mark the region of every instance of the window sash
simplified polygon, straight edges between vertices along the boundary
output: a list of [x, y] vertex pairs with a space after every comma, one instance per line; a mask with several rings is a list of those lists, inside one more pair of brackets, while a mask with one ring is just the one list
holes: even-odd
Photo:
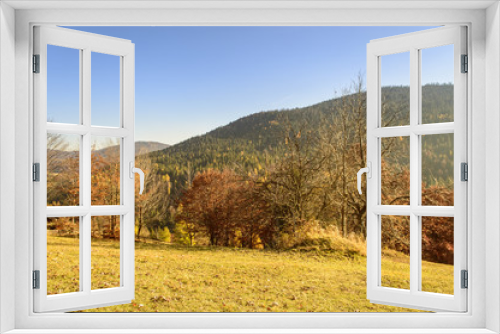
[[[367, 296], [372, 302], [427, 310], [454, 311], [465, 312], [467, 308], [467, 289], [461, 289], [460, 278], [461, 270], [467, 269], [467, 182], [460, 182], [460, 162], [467, 162], [466, 132], [467, 76], [460, 72], [460, 54], [467, 54], [465, 39], [466, 34], [465, 27], [456, 26], [439, 28], [372, 41], [368, 44], [367, 53], [368, 70], [367, 75], [367, 161], [372, 163], [372, 178], [367, 180]], [[434, 124], [420, 124], [420, 67], [420, 50], [450, 44], [454, 44], [454, 122]], [[437, 216], [454, 217], [454, 296], [420, 291], [421, 277], [421, 216]], [[453, 207], [431, 207], [419, 205], [421, 193], [421, 135], [454, 133], [454, 192], [455, 202]], [[381, 287], [382, 250], [381, 239], [381, 214], [405, 215], [410, 217], [410, 290]], [[381, 118], [381, 56], [398, 53], [410, 52], [410, 125], [398, 127], [382, 127]], [[397, 206], [381, 205], [381, 150], [380, 137], [408, 136], [410, 140], [410, 206]]]
[[[34, 74], [34, 119], [34, 161], [40, 163], [40, 181], [34, 185], [34, 270], [40, 270], [40, 289], [33, 289], [35, 312], [60, 312], [93, 308], [105, 305], [127, 303], [134, 299], [134, 223], [134, 181], [128, 174], [129, 162], [133, 162], [135, 158], [134, 129], [134, 45], [129, 41], [67, 29], [40, 26], [35, 28], [34, 45], [34, 54], [40, 54], [40, 73]], [[47, 48], [48, 44], [80, 50], [80, 124], [47, 123]], [[47, 217], [80, 217], [79, 251], [80, 285], [78, 292], [47, 295]], [[56, 206], [47, 207], [47, 133], [73, 134], [80, 136], [79, 164], [80, 200], [79, 206]], [[91, 55], [92, 51], [119, 56], [120, 60], [120, 128], [91, 126]], [[92, 290], [91, 285], [91, 216], [108, 216], [120, 215], [120, 287]], [[120, 138], [120, 205], [110, 205], [96, 206], [91, 204], [91, 175], [92, 171], [91, 152], [91, 140], [94, 135]]]

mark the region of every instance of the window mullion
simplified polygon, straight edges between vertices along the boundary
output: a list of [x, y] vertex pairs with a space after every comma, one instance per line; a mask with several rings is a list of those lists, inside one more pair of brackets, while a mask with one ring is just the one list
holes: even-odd
[[[81, 284], [83, 292], [90, 293], [91, 289], [91, 217], [89, 211], [81, 218], [83, 222], [81, 228], [80, 248]], [[89, 131], [82, 136], [81, 161], [80, 171], [81, 177], [80, 194], [83, 206], [90, 209], [91, 203], [91, 168], [92, 164], [91, 159], [91, 135]], [[91, 125], [91, 50], [87, 48], [83, 50], [83, 59], [81, 89], [82, 111], [82, 124], [89, 129]]]
[[412, 130], [410, 134], [410, 205], [411, 209], [410, 220], [410, 292], [417, 293], [420, 288], [419, 283], [420, 269], [420, 247], [419, 218], [413, 210], [418, 204], [420, 176], [419, 165], [419, 137], [413, 130], [418, 126], [419, 122], [419, 50], [413, 47], [410, 51], [410, 126]]

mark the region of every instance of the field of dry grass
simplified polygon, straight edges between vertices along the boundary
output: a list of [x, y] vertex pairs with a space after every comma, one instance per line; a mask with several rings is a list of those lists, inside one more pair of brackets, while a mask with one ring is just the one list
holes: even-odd
[[[200, 247], [193, 247], [165, 244], [136, 243], [136, 299], [130, 304], [87, 310], [87, 312], [408, 312], [413, 310], [372, 304], [366, 298], [366, 257], [352, 250], [357, 246], [348, 242], [338, 243], [335, 249], [326, 250], [316, 245], [282, 252], [258, 250]], [[64, 293], [78, 290], [78, 248], [77, 239], [48, 236], [48, 293]], [[119, 249], [117, 241], [93, 239], [92, 288], [104, 288], [118, 285], [119, 280]], [[409, 258], [401, 253], [386, 251], [383, 258], [383, 285], [406, 288], [409, 283]], [[431, 278], [423, 280], [423, 289], [427, 291], [453, 293], [453, 266], [424, 262], [422, 266], [424, 271], [424, 277]]]

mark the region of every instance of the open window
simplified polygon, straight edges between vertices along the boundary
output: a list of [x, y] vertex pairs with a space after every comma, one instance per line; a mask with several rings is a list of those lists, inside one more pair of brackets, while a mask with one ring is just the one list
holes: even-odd
[[[467, 211], [467, 182], [466, 109], [467, 104], [466, 81], [467, 64], [465, 27], [445, 27], [371, 41], [367, 47], [367, 230], [367, 299], [376, 303], [428, 310], [451, 311], [466, 311], [467, 284], [466, 237]], [[437, 272], [433, 278], [432, 270], [423, 271], [436, 257], [432, 255], [432, 244], [428, 243], [430, 234], [442, 239], [453, 255], [446, 262], [453, 265], [453, 287], [447, 291], [426, 288], [426, 280], [438, 280]], [[387, 243], [391, 243], [394, 249], [405, 249], [410, 256], [408, 263], [401, 263], [407, 274], [405, 279], [388, 277], [384, 270], [386, 265]], [[397, 89], [399, 84], [385, 81], [384, 75], [395, 72], [402, 83], [399, 88], [409, 86], [408, 100], [398, 99], [396, 94], [384, 94], [382, 86]], [[451, 99], [441, 99], [438, 105], [428, 103], [427, 97], [441, 92], [429, 90], [428, 83], [433, 83], [434, 89], [452, 89]], [[434, 191], [433, 182], [439, 178], [445, 182], [448, 190], [445, 194]], [[439, 77], [439, 72], [449, 70], [445, 79]], [[439, 48], [446, 48], [447, 52], [434, 52]], [[402, 164], [407, 166], [402, 173]], [[435, 85], [443, 81], [447, 84]]]
[[[237, 9], [219, 9], [214, 20], [214, 10], [210, 8], [146, 8], [149, 4], [137, 2], [137, 8], [127, 9], [120, 2], [110, 10], [103, 10], [98, 2], [85, 10], [73, 9], [64, 3], [39, 2], [26, 4], [11, 1], [2, 6], [2, 77], [7, 84], [2, 85], [2, 123], [7, 131], [3, 131], [2, 161], [3, 181], [13, 177], [11, 171], [15, 168], [16, 197], [14, 210], [13, 196], [9, 196], [14, 182], [2, 182], [2, 189], [7, 195], [2, 197], [3, 210], [2, 277], [6, 283], [2, 300], [17, 307], [2, 308], [5, 330], [26, 328], [50, 330], [56, 328], [76, 329], [87, 328], [142, 328], [135, 332], [164, 327], [167, 322], [171, 328], [191, 328], [194, 323], [203, 328], [239, 328], [261, 326], [286, 328], [347, 328], [351, 326], [367, 328], [416, 328], [423, 333], [445, 328], [466, 331], [497, 330], [497, 312], [488, 312], [497, 308], [498, 300], [494, 291], [498, 284], [496, 253], [498, 237], [496, 222], [498, 210], [495, 206], [498, 180], [493, 173], [499, 150], [495, 148], [499, 142], [495, 136], [497, 101], [495, 93], [498, 82], [497, 57], [498, 39], [494, 37], [497, 29], [482, 29], [498, 25], [498, 5], [478, 1], [474, 3], [448, 2], [435, 9], [428, 2], [397, 4], [389, 8], [385, 2], [375, 2], [370, 8], [346, 7], [346, 3], [333, 3], [327, 8], [315, 8], [311, 2], [306, 10], [283, 4], [284, 11], [271, 8]], [[31, 271], [41, 267], [33, 267], [33, 186], [31, 180], [33, 112], [33, 79], [39, 75], [27, 75], [31, 67], [32, 23], [76, 25], [84, 23], [91, 25], [137, 25], [137, 21], [147, 25], [220, 25], [228, 22], [245, 25], [252, 21], [257, 25], [302, 25], [306, 22], [313, 25], [373, 24], [400, 25], [441, 24], [445, 25], [467, 21], [469, 61], [477, 73], [468, 76], [468, 146], [468, 158], [473, 167], [469, 177], [474, 177], [474, 184], [468, 184], [468, 268], [474, 277], [469, 283], [467, 313], [407, 314], [359, 314], [353, 315], [336, 314], [291, 316], [251, 315], [247, 320], [242, 314], [231, 317], [223, 314], [176, 316], [164, 314], [151, 315], [139, 314], [132, 316], [125, 314], [106, 315], [96, 314], [31, 314], [32, 308]], [[15, 148], [9, 138], [14, 138], [14, 124], [16, 129]], [[494, 135], [485, 141], [485, 132]], [[373, 13], [379, 18], [373, 22]], [[484, 169], [488, 176], [485, 184]], [[14, 148], [17, 153], [14, 165]]]
[[[134, 51], [134, 45], [130, 41], [60, 28], [35, 26], [33, 67], [34, 77], [34, 127], [35, 131], [34, 144], [34, 190], [34, 312], [69, 311], [130, 302], [134, 297]], [[96, 254], [93, 248], [95, 240], [91, 234], [96, 230], [109, 234], [106, 254]], [[53, 235], [65, 235], [72, 252], [58, 252], [57, 246], [47, 247], [48, 239]], [[57, 274], [59, 266], [72, 266], [70, 276]], [[55, 188], [49, 185], [63, 175], [67, 176], [62, 187]], [[104, 87], [113, 87], [114, 93], [103, 97], [99, 91]], [[94, 188], [96, 178], [106, 179], [106, 187]], [[119, 273], [104, 266], [108, 262], [115, 262], [113, 268], [119, 267]], [[51, 278], [47, 276], [48, 266], [53, 266]], [[96, 257], [106, 258], [98, 264], [94, 261]], [[66, 86], [65, 94], [60, 94], [60, 86]], [[91, 229], [93, 225], [106, 226], [101, 229]], [[104, 163], [108, 165], [98, 169], [93, 167]], [[57, 282], [65, 282], [64, 288]]]
[[[37, 27], [35, 31], [34, 85], [35, 99], [35, 169], [39, 182], [35, 182], [35, 312], [79, 310], [128, 303], [134, 298], [134, 178], [133, 44], [129, 41], [59, 28]], [[465, 311], [466, 293], [462, 286], [462, 276], [466, 268], [466, 191], [466, 183], [460, 180], [462, 163], [466, 163], [465, 100], [465, 68], [462, 63], [465, 47], [463, 27], [435, 29], [372, 41], [368, 46], [368, 168], [369, 177], [368, 188], [368, 297], [372, 302], [428, 310]], [[446, 274], [446, 284], [434, 284]], [[195, 214], [208, 208], [196, 205]], [[436, 262], [447, 266], [433, 266]]]

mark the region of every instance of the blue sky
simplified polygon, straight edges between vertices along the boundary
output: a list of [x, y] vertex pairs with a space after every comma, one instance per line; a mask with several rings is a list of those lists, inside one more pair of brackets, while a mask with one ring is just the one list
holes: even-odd
[[[136, 44], [136, 140], [149, 140], [172, 144], [209, 131], [246, 115], [262, 111], [306, 106], [332, 98], [346, 88], [359, 73], [366, 74], [366, 44], [371, 40], [426, 29], [430, 27], [70, 27], [79, 30], [127, 39]], [[48, 104], [49, 117], [58, 122], [78, 122], [78, 51], [52, 47], [49, 51]], [[92, 125], [118, 126], [118, 61], [115, 56], [92, 54]], [[423, 82], [452, 82], [453, 72], [443, 65], [449, 58], [451, 47], [443, 47], [430, 57], [423, 57]], [[384, 85], [408, 84], [409, 76], [404, 54], [382, 60]]]

